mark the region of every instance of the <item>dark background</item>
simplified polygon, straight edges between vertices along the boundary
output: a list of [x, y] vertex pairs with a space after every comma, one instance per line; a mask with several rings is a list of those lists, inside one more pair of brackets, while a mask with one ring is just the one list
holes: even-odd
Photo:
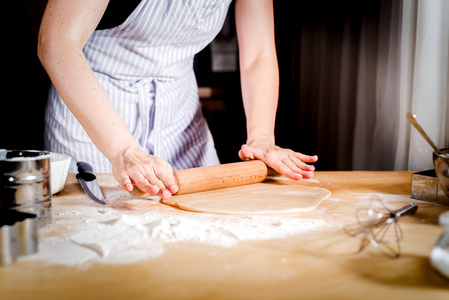
[[[361, 37], [360, 29], [363, 22], [370, 21], [373, 26], [373, 40], [375, 44], [380, 7], [389, 3], [389, 0], [349, 1], [320, 0], [322, 1], [297, 1], [293, 7], [291, 1], [275, 1], [275, 15], [276, 37], [280, 74], [280, 94], [276, 128], [276, 143], [282, 147], [287, 147], [306, 154], [319, 154], [320, 160], [316, 165], [319, 170], [351, 169], [349, 163], [335, 161], [332, 154], [342, 138], [331, 134], [328, 129], [339, 125], [342, 121], [334, 119], [332, 99], [324, 101], [323, 97], [332, 98], [332, 91], [338, 91], [338, 78], [331, 70], [338, 67], [339, 60], [333, 58], [332, 54], [342, 50], [338, 46], [344, 37], [343, 32], [349, 28], [355, 49]], [[13, 149], [43, 149], [43, 134], [44, 114], [47, 93], [50, 82], [37, 57], [37, 38], [39, 25], [46, 1], [36, 0], [16, 1], [8, 11], [13, 12], [4, 26], [4, 67], [3, 94], [0, 119], [1, 124], [0, 148]], [[199, 85], [219, 88], [222, 92], [217, 97], [227, 105], [223, 108], [205, 112], [210, 127], [215, 140], [217, 150], [222, 163], [238, 161], [237, 153], [246, 136], [245, 122], [241, 98], [238, 72], [215, 73], [211, 71], [209, 46], [196, 57], [195, 68]], [[318, 36], [324, 42], [328, 51], [314, 52], [313, 44]], [[345, 124], [348, 136], [352, 134], [352, 119], [348, 117]], [[356, 66], [358, 60], [358, 54], [356, 50], [350, 56]], [[313, 83], [319, 80], [325, 83], [324, 87]], [[351, 105], [347, 115], [351, 116]], [[350, 143], [346, 148], [351, 149]], [[348, 97], [355, 97], [349, 93]], [[348, 149], [348, 156], [352, 155]]]

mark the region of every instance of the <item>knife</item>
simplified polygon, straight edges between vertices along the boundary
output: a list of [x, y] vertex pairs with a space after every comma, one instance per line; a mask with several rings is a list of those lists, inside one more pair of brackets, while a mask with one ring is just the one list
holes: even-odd
[[93, 174], [93, 170], [92, 166], [85, 162], [78, 162], [77, 165], [79, 173], [75, 176], [79, 181], [81, 186], [84, 191], [88, 196], [90, 198], [98, 203], [105, 205], [107, 203], [104, 198], [102, 193], [96, 180], [96, 176]]

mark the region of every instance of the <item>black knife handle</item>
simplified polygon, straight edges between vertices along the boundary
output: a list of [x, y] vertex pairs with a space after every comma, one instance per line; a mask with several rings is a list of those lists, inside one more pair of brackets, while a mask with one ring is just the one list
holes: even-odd
[[85, 162], [79, 162], [77, 163], [78, 171], [81, 173], [93, 173], [93, 169], [91, 165]]
[[91, 181], [96, 179], [96, 177], [93, 173], [93, 169], [91, 165], [85, 162], [78, 162], [77, 165], [79, 173], [76, 176], [77, 179], [81, 178], [85, 180], [86, 181]]

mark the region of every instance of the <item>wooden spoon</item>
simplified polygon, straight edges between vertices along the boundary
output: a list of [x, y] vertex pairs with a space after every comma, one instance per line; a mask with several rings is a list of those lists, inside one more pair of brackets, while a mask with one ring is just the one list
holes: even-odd
[[417, 117], [409, 112], [406, 115], [406, 116], [408, 120], [417, 130], [424, 138], [427, 141], [437, 154], [440, 152], [439, 150], [433, 142], [428, 136], [419, 124], [416, 119], [416, 118]]

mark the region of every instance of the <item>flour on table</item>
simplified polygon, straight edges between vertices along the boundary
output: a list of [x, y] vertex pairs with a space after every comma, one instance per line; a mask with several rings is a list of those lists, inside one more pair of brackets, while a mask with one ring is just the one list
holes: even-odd
[[431, 203], [431, 202], [414, 199], [409, 195], [395, 194], [370, 193], [354, 193], [358, 195], [356, 199], [360, 199], [368, 201], [383, 201], [385, 205], [386, 204], [391, 204], [397, 202], [405, 202], [426, 203]]
[[[270, 175], [265, 178], [267, 179], [284, 180], [286, 180], [293, 181], [293, 180], [289, 178], [284, 176], [274, 175]], [[319, 181], [317, 179], [313, 178], [305, 178], [301, 179], [301, 182], [312, 183], [319, 183]]]
[[39, 250], [36, 254], [19, 258], [23, 261], [39, 261], [50, 264], [57, 264], [71, 266], [77, 266], [90, 263], [131, 263], [160, 256], [164, 251], [164, 245], [168, 243], [188, 242], [203, 243], [224, 247], [232, 247], [245, 240], [259, 240], [276, 239], [319, 229], [330, 225], [323, 220], [314, 218], [303, 218], [299, 215], [257, 215], [251, 216], [219, 215], [184, 212], [162, 204], [154, 199], [133, 199], [128, 193], [118, 189], [104, 191], [105, 197], [110, 205], [101, 207], [93, 202], [86, 202], [82, 205], [64, 205], [61, 201], [53, 203], [53, 223], [39, 231]]

